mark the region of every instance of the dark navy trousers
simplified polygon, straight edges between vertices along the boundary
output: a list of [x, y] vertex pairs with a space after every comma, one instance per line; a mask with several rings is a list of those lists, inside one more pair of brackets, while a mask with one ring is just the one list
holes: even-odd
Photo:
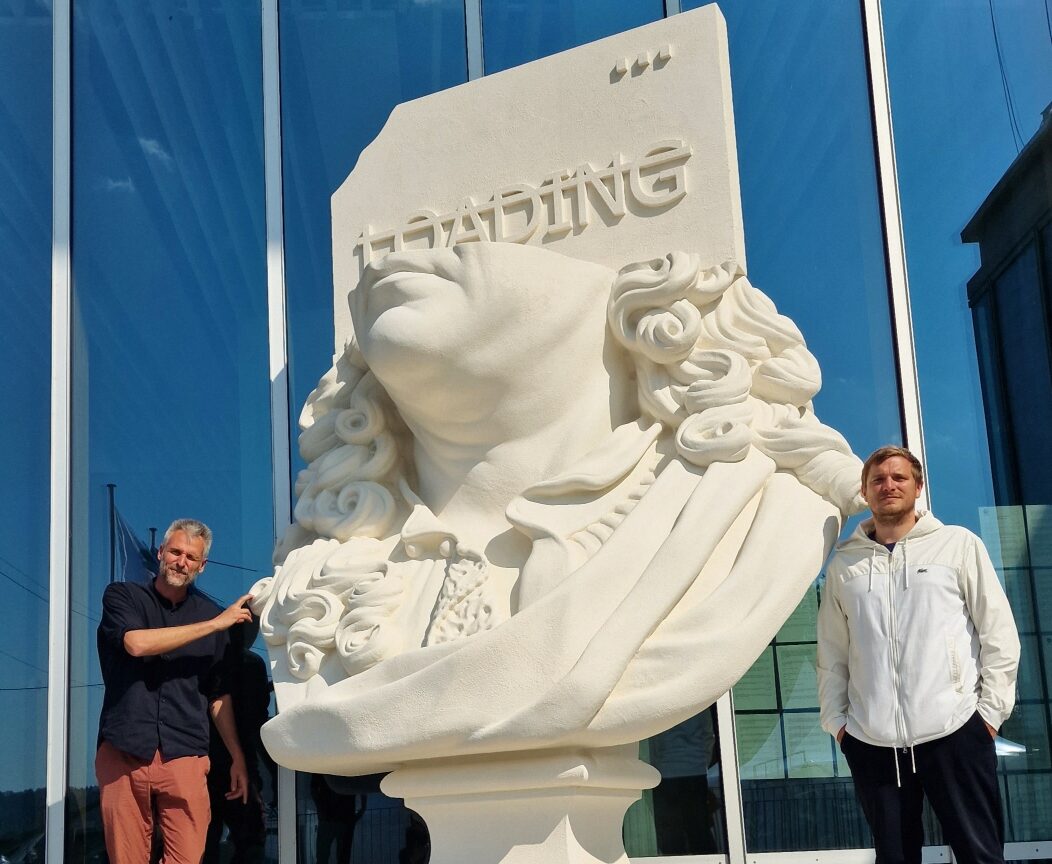
[[[845, 734], [840, 746], [851, 770], [858, 800], [874, 836], [877, 864], [920, 864], [923, 843], [922, 804], [926, 795], [959, 864], [1004, 864], [1004, 828], [994, 743], [980, 715], [976, 712], [963, 727], [945, 737], [915, 746], [912, 761], [909, 749], [876, 747]], [[898, 763], [899, 787], [896, 776], [896, 759]]]

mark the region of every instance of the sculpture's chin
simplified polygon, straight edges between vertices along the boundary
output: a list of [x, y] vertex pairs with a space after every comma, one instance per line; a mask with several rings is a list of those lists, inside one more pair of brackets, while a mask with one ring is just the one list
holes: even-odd
[[672, 726], [716, 700], [749, 668], [819, 572], [841, 524], [838, 510], [787, 473], [776, 473], [769, 458], [754, 450], [739, 464], [714, 464], [703, 474], [677, 461], [670, 464], [600, 550], [556, 588], [496, 628], [461, 641], [409, 652], [316, 692], [263, 727], [264, 743], [278, 762], [298, 770], [353, 775], [376, 772], [418, 760], [474, 754], [568, 747], [605, 747], [640, 740]]

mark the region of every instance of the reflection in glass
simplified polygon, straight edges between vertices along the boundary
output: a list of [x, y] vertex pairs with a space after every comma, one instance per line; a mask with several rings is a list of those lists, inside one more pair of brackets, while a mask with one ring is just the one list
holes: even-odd
[[[993, 504], [990, 468], [991, 459], [966, 285], [980, 267], [976, 246], [961, 242], [960, 234], [1039, 125], [1052, 91], [1052, 50], [1043, 3], [991, 3], [986, 0], [961, 0], [952, 4], [920, 4], [905, 0], [883, 0], [882, 5], [898, 174], [927, 455], [927, 471], [934, 512], [943, 522], [962, 525], [978, 532], [978, 508]], [[983, 254], [983, 266], [996, 263]]]
[[485, 72], [490, 74], [661, 19], [664, 14], [664, 0], [531, 0], [527, 2], [511, 0], [482, 0], [482, 11]]
[[1033, 157], [1048, 146], [1050, 125], [1040, 117], [1048, 104], [1052, 59], [1045, 5], [967, 0], [948, 6], [884, 0], [885, 33], [919, 377], [923, 404], [930, 493], [938, 518], [967, 526], [983, 536], [1008, 590], [1023, 646], [1015, 709], [1001, 735], [1025, 749], [998, 757], [1009, 842], [1052, 838], [1052, 770], [1049, 766], [1052, 587], [1041, 564], [1052, 541], [1052, 525], [1045, 517], [1050, 503], [1049, 416], [1052, 389], [1048, 361], [1052, 332], [1048, 315], [1051, 276], [1038, 267], [1041, 228], [1048, 223], [1050, 204], [1045, 184], [1032, 173]]
[[745, 807], [747, 839], [749, 851], [864, 847], [870, 845], [868, 829], [856, 803], [847, 767], [833, 739], [819, 725], [815, 654], [815, 630], [819, 596], [816, 587], [811, 588], [768, 648], [733, 690], [742, 796]]
[[662, 778], [658, 786], [644, 792], [642, 798], [629, 809], [624, 822], [624, 838], [628, 854], [632, 857], [694, 855], [725, 853], [727, 848], [726, 815], [724, 806], [716, 706], [713, 706], [641, 744], [641, 757], [660, 771]]
[[[292, 0], [280, 4], [285, 266], [292, 440], [296, 441], [296, 419], [311, 390], [331, 364], [334, 347], [330, 198], [352, 169], [362, 149], [377, 135], [395, 105], [467, 80], [464, 4], [458, 0], [435, 0], [425, 3], [403, 0], [380, 4], [356, 0], [334, 6]], [[346, 783], [333, 785], [320, 776], [297, 776], [298, 851], [301, 864], [354, 861], [397, 863], [400, 850], [418, 848], [420, 830], [400, 803], [377, 792], [347, 791]], [[293, 474], [304, 465], [293, 446]]]
[[[254, 0], [202, 5], [159, 0], [131, 4], [107, 0], [73, 4], [74, 163], [73, 504], [71, 673], [66, 862], [98, 861], [102, 848], [94, 758], [102, 688], [95, 641], [102, 592], [109, 580], [123, 578], [131, 562], [148, 562], [149, 536], [177, 517], [192, 516], [209, 523], [216, 538], [199, 586], [225, 607], [269, 569], [273, 535], [263, 187], [260, 4]], [[276, 857], [276, 816], [272, 788], [261, 788], [267, 835], [262, 841], [270, 861]]]
[[297, 779], [298, 862], [314, 864], [427, 864], [430, 854], [430, 843], [426, 825], [418, 815], [404, 807], [401, 800], [388, 798], [379, 791], [380, 774], [361, 777], [346, 777], [299, 773]]
[[[293, 443], [298, 433], [295, 425], [300, 409], [321, 375], [330, 367], [334, 348], [330, 197], [351, 171], [362, 149], [379, 133], [394, 105], [464, 82], [467, 78], [464, 8], [462, 0], [398, 0], [381, 4], [355, 0], [334, 6], [294, 0], [280, 4], [285, 270], [289, 340], [290, 400]], [[293, 445], [293, 476], [303, 466]]]
[[[857, 453], [865, 454], [885, 443], [901, 441], [902, 431], [892, 339], [862, 27], [858, 5], [809, 2], [785, 4], [732, 0], [719, 4], [727, 21], [743, 212], [749, 274], [799, 326], [824, 370], [823, 386], [815, 401], [817, 410], [843, 433]], [[864, 847], [871, 844], [845, 765], [831, 738], [819, 728], [814, 660], [817, 589], [810, 590], [770, 647], [733, 691], [747, 849], [756, 852]], [[684, 9], [704, 5], [690, 0]]]
[[[866, 454], [884, 444], [901, 442], [902, 431], [889, 309], [862, 27], [858, 5], [820, 2], [769, 3], [758, 0], [721, 0], [719, 5], [727, 21], [741, 192], [749, 275], [799, 327], [823, 370], [823, 385], [814, 402], [818, 414], [846, 436], [856, 453]], [[701, 0], [686, 0], [684, 9], [705, 5]]]
[[18, 4], [0, 11], [0, 262], [0, 393], [4, 398], [0, 416], [0, 482], [7, 504], [0, 519], [0, 629], [5, 636], [0, 652], [0, 717], [4, 717], [5, 733], [0, 742], [0, 860], [42, 860], [44, 849], [49, 573], [48, 555], [50, 438], [51, 224], [51, 88], [52, 19], [48, 7]]
[[1052, 539], [1045, 513], [1051, 502], [1049, 346], [1052, 342], [1047, 306], [1052, 278], [1039, 267], [1039, 251], [1052, 207], [1036, 156], [1049, 146], [1049, 123], [1041, 119], [1052, 89], [1052, 48], [1044, 4], [963, 0], [952, 7], [883, 0], [884, 24], [901, 198], [932, 502], [939, 518], [977, 530], [989, 549], [1010, 597], [1023, 644], [1016, 707], [1000, 734], [1025, 749], [998, 757], [1008, 841], [1048, 840], [1052, 835], [1052, 769], [1048, 763], [1052, 616], [1049, 610], [1052, 588], [1039, 565]]
[[1052, 371], [1049, 364], [1049, 328], [1042, 315], [1034, 313], [1042, 307], [1036, 246], [1031, 242], [1013, 261], [992, 287], [997, 313], [999, 337], [991, 347], [997, 354], [1000, 362], [1007, 409], [1006, 421], [1011, 432], [1012, 467], [1018, 490], [1016, 499], [997, 502], [1005, 504], [1040, 504], [1052, 501], [1052, 460], [1048, 459], [1052, 419]]

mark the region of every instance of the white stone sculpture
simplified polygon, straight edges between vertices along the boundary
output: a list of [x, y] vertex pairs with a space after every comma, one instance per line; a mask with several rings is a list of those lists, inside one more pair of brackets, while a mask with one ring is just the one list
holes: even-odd
[[858, 508], [859, 463], [839, 434], [819, 422], [811, 408], [821, 373], [795, 325], [746, 279], [724, 23], [713, 5], [399, 106], [332, 200], [336, 359], [303, 410], [295, 523], [277, 548], [277, 573], [252, 589], [271, 657], [280, 714], [263, 728], [264, 744], [279, 763], [299, 770], [350, 775], [389, 771], [381, 788], [419, 812], [429, 825], [433, 864], [594, 864], [626, 861], [620, 834], [624, 811], [659, 775], [637, 759], [637, 742], [681, 722], [725, 693], [751, 665], [815, 578], [846, 514]]
[[353, 775], [393, 769], [419, 761], [525, 751], [595, 750], [631, 744], [674, 725], [713, 702], [747, 670], [817, 574], [846, 512], [856, 510], [860, 465], [840, 435], [819, 422], [810, 408], [821, 374], [799, 331], [731, 262], [705, 269], [694, 255], [679, 252], [614, 271], [543, 249], [499, 243], [472, 243], [449, 248], [392, 254], [371, 264], [349, 300], [356, 336], [310, 398], [301, 419], [301, 450], [309, 465], [297, 482], [296, 526], [285, 539], [276, 575], [253, 588], [272, 662], [281, 713], [262, 730], [267, 747], [280, 763], [302, 770]]

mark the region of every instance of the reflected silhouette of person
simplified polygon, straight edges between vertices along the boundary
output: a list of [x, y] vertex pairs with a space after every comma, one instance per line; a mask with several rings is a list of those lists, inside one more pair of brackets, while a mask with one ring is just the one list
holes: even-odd
[[311, 776], [310, 791], [317, 815], [315, 861], [319, 864], [350, 864], [355, 829], [365, 811], [367, 800], [366, 795], [343, 791], [340, 781], [354, 782], [359, 778], [329, 778], [319, 773]]
[[230, 644], [226, 659], [228, 668], [237, 729], [248, 768], [249, 793], [247, 802], [226, 799], [223, 778], [228, 774], [229, 756], [215, 727], [211, 728], [210, 752], [211, 769], [207, 779], [212, 817], [209, 825], [202, 864], [220, 864], [220, 844], [224, 827], [228, 830], [228, 841], [233, 848], [230, 864], [256, 864], [264, 859], [265, 828], [261, 790], [263, 785], [261, 766], [270, 772], [271, 760], [260, 742], [260, 728], [269, 719], [270, 683], [265, 660], [250, 649], [259, 631], [258, 618], [230, 629]]
[[404, 844], [398, 855], [399, 864], [428, 864], [431, 852], [430, 836], [425, 821], [415, 811], [409, 810], [409, 821], [406, 828]]
[[650, 739], [650, 763], [661, 772], [662, 781], [653, 791], [655, 828], [658, 851], [660, 855], [693, 855], [717, 852], [713, 829], [713, 813], [710, 805], [707, 773], [716, 749], [716, 738], [713, 717], [714, 708], [710, 708]]

